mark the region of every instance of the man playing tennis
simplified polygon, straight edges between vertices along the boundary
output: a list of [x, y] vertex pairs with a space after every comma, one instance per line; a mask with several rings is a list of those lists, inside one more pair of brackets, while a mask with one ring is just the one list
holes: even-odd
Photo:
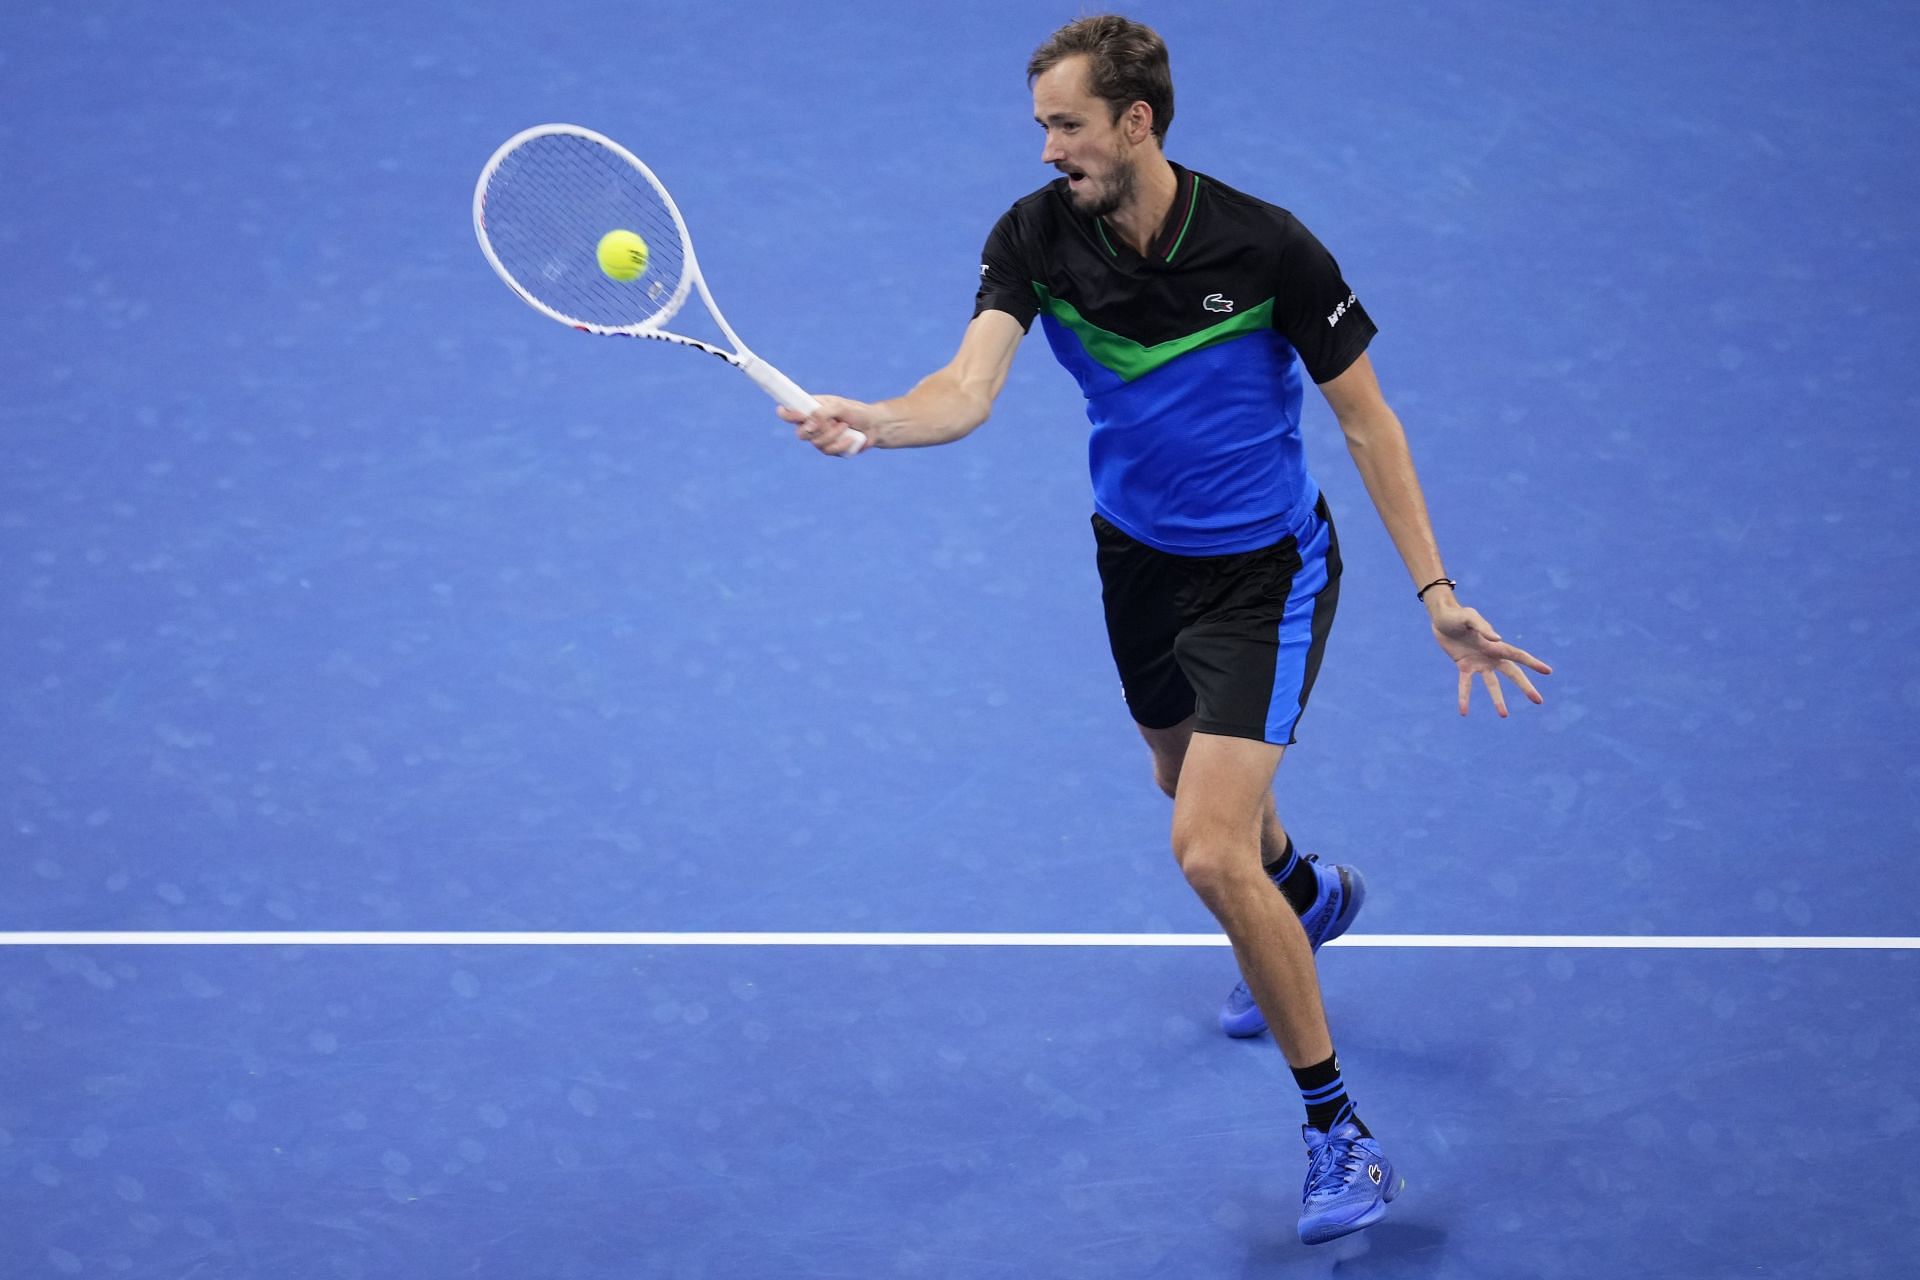
[[1337, 599], [1341, 561], [1328, 508], [1306, 468], [1299, 424], [1303, 366], [1334, 410], [1368, 492], [1406, 565], [1440, 646], [1458, 669], [1458, 709], [1464, 715], [1476, 676], [1504, 717], [1503, 675], [1535, 704], [1542, 700], [1523, 669], [1551, 671], [1458, 601], [1445, 574], [1401, 425], [1383, 398], [1366, 351], [1376, 329], [1330, 255], [1291, 214], [1167, 161], [1162, 149], [1174, 102], [1167, 50], [1153, 30], [1120, 17], [1099, 15], [1066, 25], [1037, 50], [1027, 68], [1036, 119], [1046, 133], [1042, 161], [1064, 175], [1012, 206], [987, 240], [973, 319], [953, 360], [899, 398], [873, 404], [824, 395], [811, 416], [780, 410], [804, 441], [831, 455], [857, 451], [856, 428], [877, 448], [921, 447], [957, 441], [987, 419], [1027, 327], [1039, 315], [1055, 354], [1087, 396], [1098, 564], [1111, 646], [1130, 711], [1152, 753], [1157, 784], [1174, 800], [1172, 847], [1186, 879], [1229, 936], [1243, 979], [1220, 1016], [1229, 1034], [1256, 1035], [1269, 1024], [1306, 1101], [1309, 1165], [1298, 1232], [1308, 1244], [1333, 1239], [1380, 1220], [1403, 1181], [1348, 1099], [1321, 1002], [1313, 951], [1348, 928], [1365, 894], [1358, 873], [1298, 856], [1276, 813], [1271, 783], [1312, 688]]

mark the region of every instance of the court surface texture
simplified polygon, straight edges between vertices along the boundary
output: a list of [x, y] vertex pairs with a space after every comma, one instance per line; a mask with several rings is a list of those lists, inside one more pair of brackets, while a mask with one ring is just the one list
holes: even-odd
[[812, 391], [892, 396], [947, 359], [969, 317], [985, 233], [1013, 200], [1047, 180], [1022, 68], [1072, 4], [160, 5], [18, 3], [0, 21], [0, 327], [0, 1276], [800, 1280], [804, 1277], [1902, 1277], [1920, 1249], [1920, 846], [1917, 173], [1920, 22], [1908, 5], [1142, 4], [1174, 52], [1173, 159], [1290, 208], [1328, 244], [1381, 329], [1371, 356], [1411, 439], [1449, 569], [1502, 634], [1554, 663], [1543, 707], [1455, 714], [1452, 677], [1323, 403], [1309, 392], [1308, 452], [1340, 525], [1347, 577], [1323, 672], [1276, 791], [1301, 846], [1366, 871], [1368, 906], [1319, 964], [1347, 1083], [1409, 1184], [1378, 1227], [1317, 1249], [1297, 1243], [1301, 1105], [1277, 1049], [1216, 1029], [1233, 961], [1167, 853], [1168, 810], [1114, 686], [1093, 574], [1082, 403], [1039, 340], [1026, 342], [992, 421], [957, 446], [829, 461], [793, 441], [760, 391], [715, 359], [573, 333], [530, 312], [485, 267], [469, 226], [472, 181], [502, 139], [549, 119], [601, 129], [647, 158], [682, 204], [715, 295], [745, 340]]

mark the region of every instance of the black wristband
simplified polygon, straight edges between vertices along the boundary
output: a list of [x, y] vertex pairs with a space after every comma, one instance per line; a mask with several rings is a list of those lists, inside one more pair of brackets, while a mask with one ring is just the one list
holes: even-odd
[[1424, 595], [1435, 586], [1445, 585], [1450, 588], [1455, 588], [1458, 584], [1452, 579], [1444, 576], [1436, 579], [1420, 589], [1416, 594], [1416, 601], [1424, 602]]

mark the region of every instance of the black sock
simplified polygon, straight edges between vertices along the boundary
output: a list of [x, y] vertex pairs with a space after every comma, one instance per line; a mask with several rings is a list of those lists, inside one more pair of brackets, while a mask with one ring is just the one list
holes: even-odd
[[1292, 1072], [1306, 1105], [1307, 1121], [1310, 1126], [1324, 1133], [1330, 1132], [1341, 1123], [1353, 1123], [1364, 1137], [1371, 1137], [1370, 1133], [1359, 1119], [1352, 1103], [1346, 1093], [1337, 1058], [1333, 1056], [1322, 1063], [1305, 1068], [1294, 1068]]
[[1319, 888], [1318, 878], [1310, 861], [1297, 855], [1290, 835], [1284, 850], [1276, 862], [1264, 864], [1264, 870], [1277, 883], [1297, 916], [1309, 910], [1317, 899]]

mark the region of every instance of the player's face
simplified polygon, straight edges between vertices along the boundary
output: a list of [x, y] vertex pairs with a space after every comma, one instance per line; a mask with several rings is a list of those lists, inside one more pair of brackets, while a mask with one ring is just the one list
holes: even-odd
[[1086, 85], [1086, 58], [1076, 55], [1053, 65], [1033, 82], [1034, 114], [1047, 136], [1041, 160], [1067, 176], [1069, 193], [1077, 211], [1088, 216], [1109, 216], [1133, 198], [1136, 182], [1132, 151], [1123, 127], [1126, 117], [1115, 121], [1108, 103], [1090, 93]]

